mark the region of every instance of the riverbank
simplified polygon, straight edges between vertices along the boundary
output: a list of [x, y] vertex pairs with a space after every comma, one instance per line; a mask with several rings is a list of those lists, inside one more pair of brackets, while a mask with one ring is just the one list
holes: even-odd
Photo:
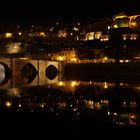
[[85, 64], [66, 64], [65, 68], [64, 69], [64, 75], [67, 80], [88, 80], [103, 81], [135, 81], [140, 81], [140, 63], [105, 63], [89, 63]]

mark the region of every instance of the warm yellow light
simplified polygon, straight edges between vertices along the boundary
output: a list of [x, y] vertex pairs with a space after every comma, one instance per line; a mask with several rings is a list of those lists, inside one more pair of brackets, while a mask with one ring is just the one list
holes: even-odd
[[114, 20], [117, 19], [128, 17], [125, 15], [122, 15], [114, 17]]
[[133, 40], [136, 40], [138, 38], [134, 37]]
[[106, 81], [104, 84], [104, 88], [107, 89], [108, 87], [108, 83]]
[[64, 102], [58, 102], [58, 108], [61, 109], [65, 109], [67, 106], [68, 105]]
[[136, 40], [138, 36], [137, 34], [131, 34], [130, 36], [130, 40]]
[[117, 116], [117, 113], [115, 112], [112, 114], [115, 116]]
[[77, 83], [76, 81], [72, 81], [71, 84], [72, 87], [74, 87], [78, 84]]
[[76, 62], [77, 60], [77, 58], [71, 58], [72, 63], [73, 62]]
[[12, 105], [12, 103], [8, 101], [6, 101], [5, 104], [7, 107], [11, 107]]
[[59, 82], [58, 83], [59, 86], [64, 86], [66, 84], [62, 81], [61, 81]]
[[21, 60], [26, 60], [30, 59], [26, 57], [24, 58], [18, 58]]
[[104, 57], [103, 60], [106, 62], [108, 62], [108, 57]]
[[90, 109], [94, 109], [94, 101], [90, 100], [88, 101], [86, 101], [86, 107]]
[[132, 27], [132, 28], [137, 26], [137, 23], [136, 22], [132, 22], [130, 26]]
[[43, 103], [39, 105], [41, 106], [39, 107], [44, 108], [45, 106], [45, 104]]
[[20, 36], [23, 34], [20, 32], [17, 34]]
[[102, 108], [100, 102], [95, 102], [95, 105], [94, 105], [97, 110], [101, 110]]
[[5, 37], [7, 38], [11, 38], [12, 37], [12, 33], [5, 33]]
[[108, 41], [109, 39], [109, 35], [102, 35], [101, 37], [101, 41]]
[[100, 39], [102, 34], [102, 32], [96, 32], [94, 36], [96, 40], [97, 39]]
[[128, 38], [124, 37], [123, 36], [123, 40], [126, 40]]
[[89, 40], [94, 40], [94, 38], [95, 32], [91, 32], [86, 34], [86, 39]]
[[126, 59], [125, 62], [126, 63], [130, 62], [130, 60]]
[[51, 26], [50, 31], [53, 31], [54, 27], [52, 27]]
[[73, 28], [75, 31], [79, 31], [79, 29], [75, 27]]
[[7, 52], [10, 53], [18, 53], [23, 50], [21, 49], [20, 44], [20, 43], [11, 43], [6, 45], [7, 47]]
[[124, 60], [119, 60], [120, 63], [124, 63]]
[[133, 114], [131, 114], [130, 117], [132, 119], [136, 119], [136, 116]]
[[65, 57], [63, 56], [58, 56], [57, 59], [59, 61], [64, 61], [65, 59]]
[[45, 32], [40, 32], [40, 36], [45, 37], [45, 35], [46, 37]]
[[118, 28], [118, 24], [117, 26], [115, 23], [114, 28]]
[[58, 33], [58, 37], [67, 37], [67, 32], [63, 30], [59, 30]]

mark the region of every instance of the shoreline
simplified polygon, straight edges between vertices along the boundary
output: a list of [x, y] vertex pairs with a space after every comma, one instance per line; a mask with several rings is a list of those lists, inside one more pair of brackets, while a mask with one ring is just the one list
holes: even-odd
[[88, 81], [86, 80], [107, 81], [131, 81], [140, 81], [140, 63], [123, 63], [125, 64], [119, 63], [106, 63], [100, 64], [94, 63], [89, 63], [85, 64], [66, 64], [64, 70], [64, 77], [68, 80], [81, 80]]

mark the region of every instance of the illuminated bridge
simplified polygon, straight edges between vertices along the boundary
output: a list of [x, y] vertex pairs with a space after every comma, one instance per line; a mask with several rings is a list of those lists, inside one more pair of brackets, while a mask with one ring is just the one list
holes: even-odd
[[39, 86], [56, 83], [62, 79], [64, 63], [62, 62], [56, 61], [38, 60], [34, 60], [26, 59], [28, 60], [17, 58], [0, 58], [0, 88], [6, 88], [26, 86]]

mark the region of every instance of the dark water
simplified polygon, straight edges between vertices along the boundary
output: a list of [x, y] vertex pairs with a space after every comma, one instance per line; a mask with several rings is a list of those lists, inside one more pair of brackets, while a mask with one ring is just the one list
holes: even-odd
[[[17, 137], [19, 135], [25, 139], [35, 139], [33, 138], [41, 139], [51, 137], [59, 137], [67, 135], [69, 137], [78, 136], [78, 138], [84, 136], [95, 136], [102, 137], [104, 132], [106, 132], [104, 137], [109, 137], [112, 129], [116, 131], [113, 131], [118, 133], [118, 131], [125, 133], [121, 130], [130, 130], [140, 129], [140, 84], [139, 80], [124, 80], [120, 79], [114, 80], [110, 78], [105, 80], [97, 76], [94, 80], [94, 76], [90, 77], [82, 77], [77, 79], [74, 76], [68, 79], [65, 77], [61, 76], [53, 82], [49, 82], [42, 85], [36, 84], [31, 84], [32, 80], [31, 81], [25, 80], [26, 84], [23, 84], [23, 82], [16, 80], [11, 80], [8, 84], [1, 82], [0, 89], [0, 111], [1, 133], [6, 132], [6, 135], [3, 137], [10, 136]], [[37, 73], [32, 73], [29, 68], [32, 66], [25, 65], [21, 72], [21, 76], [28, 79], [32, 75], [31, 79], [36, 77]], [[1, 64], [1, 73], [4, 73], [4, 68]], [[1, 75], [1, 81], [3, 80], [5, 75]], [[49, 73], [50, 72], [46, 71], [46, 76], [48, 77]], [[7, 135], [10, 131], [13, 135]], [[40, 78], [38, 82], [42, 81], [41, 76]], [[15, 74], [17, 70], [19, 69], [15, 69]], [[16, 79], [16, 75], [14, 78]], [[51, 81], [52, 75], [50, 79]], [[22, 78], [19, 80], [23, 80]]]
[[[76, 136], [85, 134], [90, 135], [93, 131], [95, 129], [99, 131], [108, 129], [139, 128], [140, 126], [140, 83], [125, 83], [119, 82], [115, 83], [111, 82], [80, 81], [60, 81], [57, 83], [51, 84], [44, 86], [39, 86], [16, 88], [0, 88], [0, 107], [1, 117], [5, 122], [5, 124], [9, 124], [4, 129], [10, 128], [16, 126], [17, 131], [26, 135], [37, 136], [39, 131], [44, 134], [59, 134], [57, 135], [69, 134], [76, 135]], [[21, 131], [17, 128], [22, 128], [22, 132]]]

